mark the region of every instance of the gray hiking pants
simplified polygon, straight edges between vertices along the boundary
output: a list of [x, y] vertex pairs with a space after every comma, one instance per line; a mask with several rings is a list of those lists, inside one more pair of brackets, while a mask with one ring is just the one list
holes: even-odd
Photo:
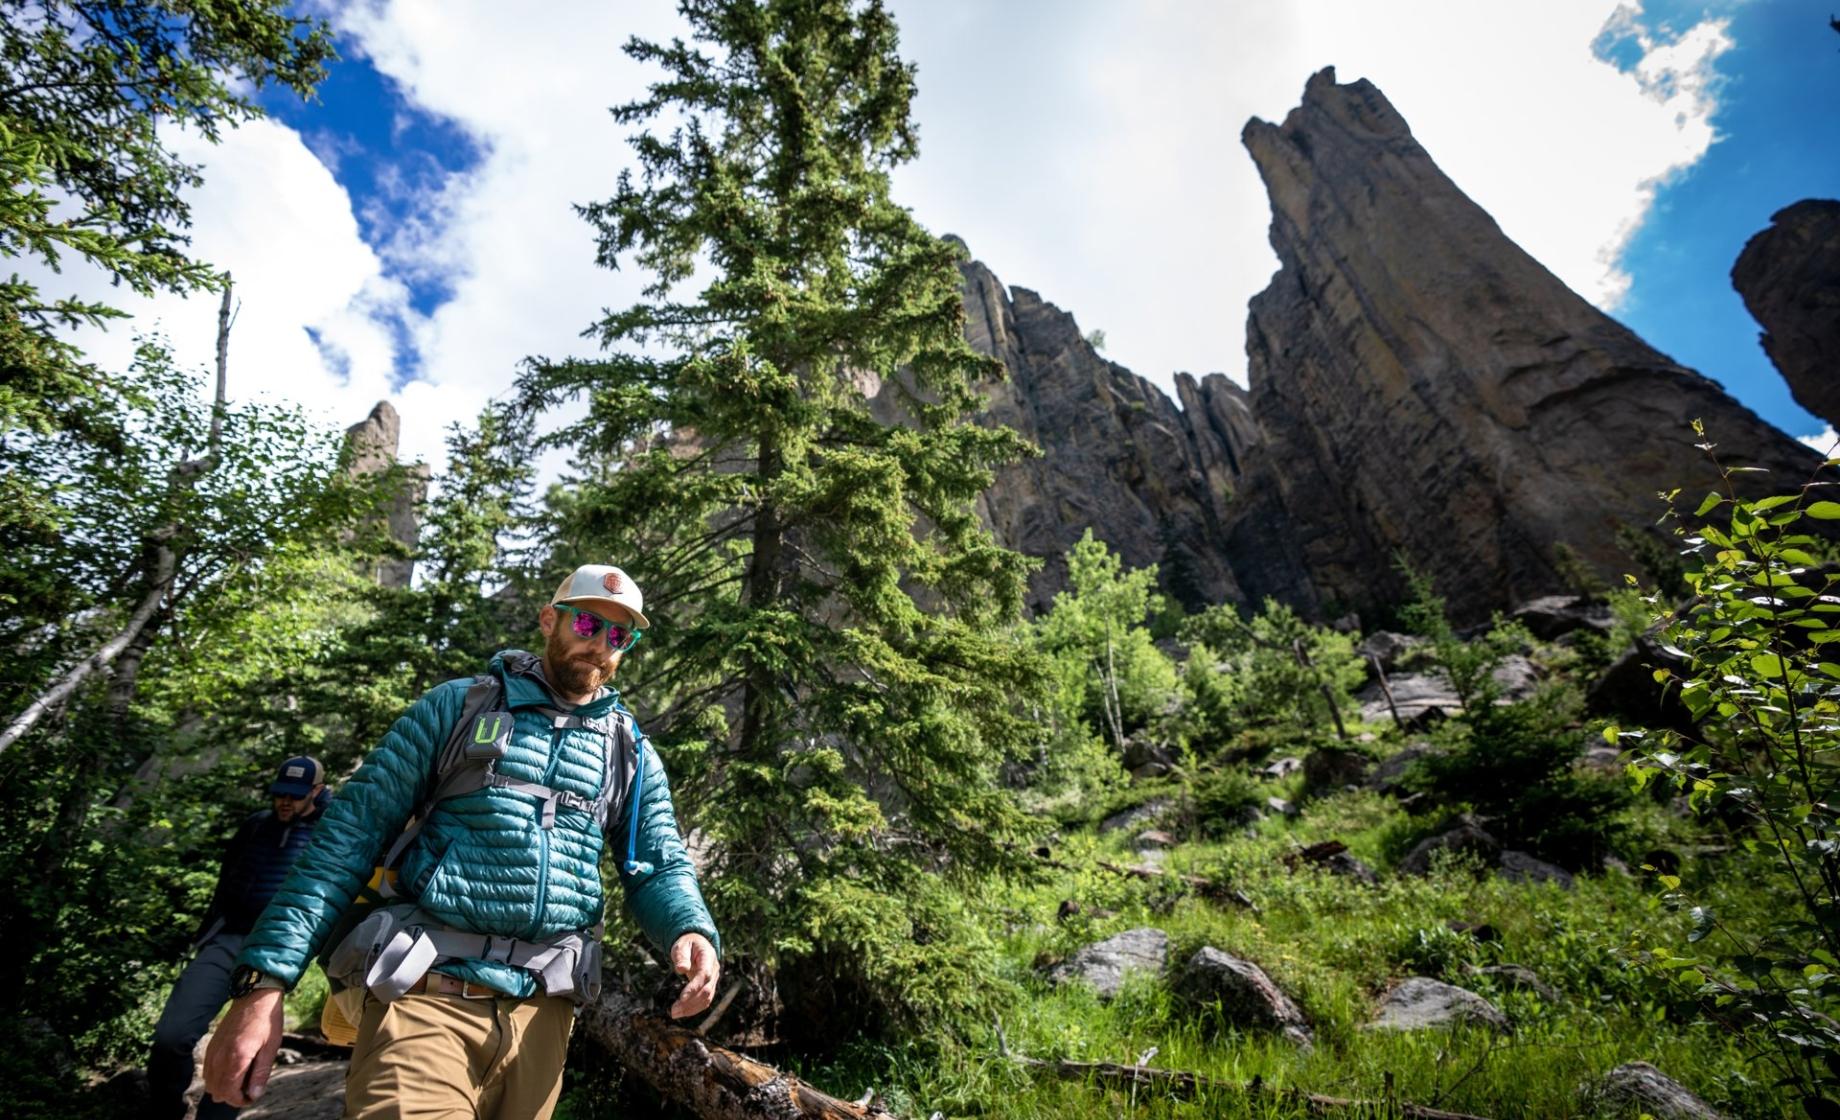
[[[194, 1077], [194, 1049], [229, 998], [231, 974], [245, 936], [219, 933], [204, 941], [176, 981], [155, 1029], [147, 1067], [150, 1100], [148, 1120], [177, 1120], [185, 1116], [185, 1094]], [[237, 1116], [239, 1110], [206, 1097], [199, 1104], [196, 1120], [225, 1120]]]

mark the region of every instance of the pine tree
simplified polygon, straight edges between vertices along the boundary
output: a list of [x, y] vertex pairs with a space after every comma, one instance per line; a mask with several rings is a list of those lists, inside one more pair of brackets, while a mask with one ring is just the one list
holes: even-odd
[[530, 362], [521, 383], [527, 403], [545, 408], [585, 396], [587, 409], [552, 438], [572, 453], [577, 473], [550, 498], [557, 568], [589, 558], [619, 562], [643, 585], [654, 626], [621, 678], [673, 767], [679, 798], [715, 851], [705, 882], [734, 952], [776, 962], [790, 1009], [851, 1006], [859, 1026], [968, 1003], [980, 985], [947, 879], [1005, 862], [1028, 826], [996, 772], [1036, 730], [1019, 716], [1038, 676], [1015, 636], [1028, 562], [995, 544], [973, 508], [996, 467], [1027, 450], [1011, 430], [974, 425], [979, 386], [1003, 371], [964, 342], [958, 246], [933, 236], [890, 198], [889, 169], [915, 156], [914, 68], [899, 58], [895, 23], [875, 0], [683, 0], [692, 42], [630, 42], [628, 53], [667, 72], [644, 99], [614, 110], [618, 122], [648, 127], [634, 138], [642, 174], [622, 176], [613, 199], [586, 207], [605, 266], [630, 258], [653, 274], [643, 300], [597, 325], [606, 355], [594, 361]]

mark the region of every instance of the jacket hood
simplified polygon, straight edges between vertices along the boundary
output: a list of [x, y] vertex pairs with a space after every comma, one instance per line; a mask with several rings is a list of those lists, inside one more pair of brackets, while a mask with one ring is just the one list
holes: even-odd
[[[545, 677], [542, 657], [518, 649], [507, 649], [495, 654], [487, 667], [505, 682], [507, 701], [509, 707], [538, 706], [570, 707], [555, 695]], [[593, 717], [613, 710], [618, 704], [618, 690], [602, 687], [594, 698], [573, 710], [584, 716]]]

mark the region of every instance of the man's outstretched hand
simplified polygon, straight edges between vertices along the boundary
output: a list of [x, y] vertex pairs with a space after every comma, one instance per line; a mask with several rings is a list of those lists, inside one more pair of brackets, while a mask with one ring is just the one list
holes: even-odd
[[240, 1108], [258, 1101], [264, 1093], [280, 1046], [283, 1030], [283, 991], [267, 987], [235, 1000], [218, 1026], [207, 1049], [204, 1065], [205, 1090], [218, 1102]]
[[688, 978], [685, 987], [668, 1012], [672, 1018], [682, 1018], [696, 1014], [708, 1008], [713, 1000], [720, 969], [716, 952], [710, 941], [700, 933], [686, 933], [676, 940], [671, 951], [672, 966], [677, 974]]

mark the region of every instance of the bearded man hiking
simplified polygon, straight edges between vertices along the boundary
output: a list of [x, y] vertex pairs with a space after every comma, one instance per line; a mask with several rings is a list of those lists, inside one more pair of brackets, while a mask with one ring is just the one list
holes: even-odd
[[611, 838], [628, 911], [687, 981], [670, 1014], [683, 1018], [710, 1006], [719, 970], [718, 937], [678, 830], [663, 767], [608, 683], [647, 623], [639, 588], [619, 568], [591, 565], [573, 571], [538, 617], [546, 642], [542, 657], [511, 650], [494, 656], [485, 675], [432, 688], [398, 720], [329, 806], [316, 835], [244, 943], [233, 988], [237, 996], [206, 1052], [205, 1087], [218, 1100], [241, 1106], [262, 1096], [281, 1039], [283, 997], [319, 949], [330, 979], [364, 993], [344, 1099], [346, 1120], [421, 1117], [542, 1120], [554, 1110], [575, 1009], [598, 995], [603, 897], [597, 861]]

